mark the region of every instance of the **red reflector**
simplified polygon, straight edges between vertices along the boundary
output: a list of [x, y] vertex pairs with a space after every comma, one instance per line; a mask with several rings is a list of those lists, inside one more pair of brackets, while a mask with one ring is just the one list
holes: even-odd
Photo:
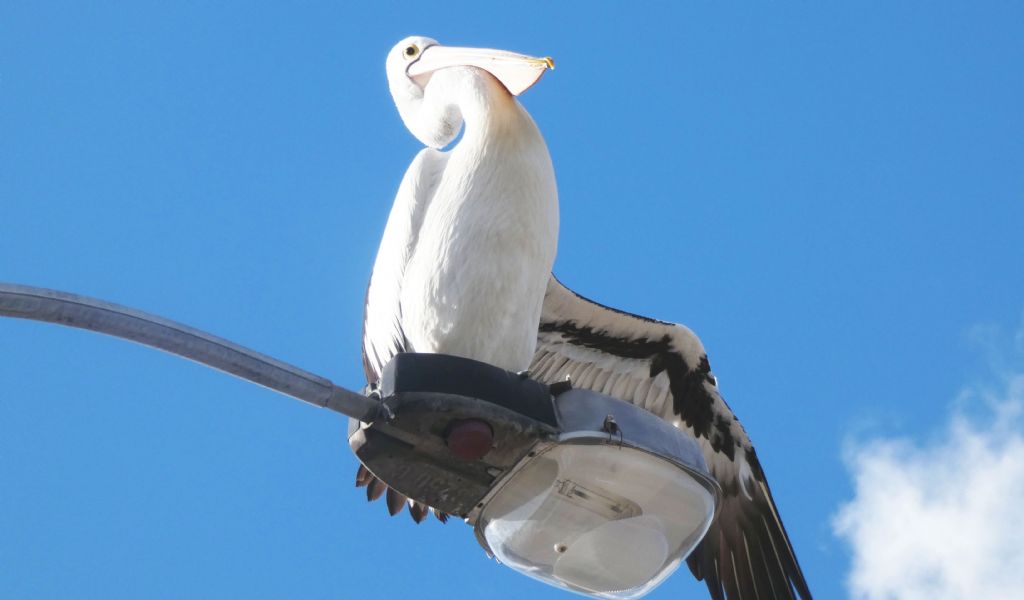
[[446, 439], [447, 445], [454, 455], [463, 460], [478, 460], [487, 454], [493, 445], [493, 430], [487, 422], [479, 419], [454, 420], [449, 424]]

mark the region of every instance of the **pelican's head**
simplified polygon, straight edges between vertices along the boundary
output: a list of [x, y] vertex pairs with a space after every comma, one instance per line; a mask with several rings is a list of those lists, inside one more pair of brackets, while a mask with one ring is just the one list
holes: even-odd
[[555, 68], [552, 58], [536, 58], [498, 50], [450, 47], [442, 46], [434, 39], [418, 36], [411, 36], [401, 41], [389, 51], [386, 67], [390, 90], [405, 125], [424, 144], [437, 148], [445, 146], [456, 137], [462, 125], [462, 116], [455, 93], [450, 85], [432, 84], [436, 72], [453, 67], [474, 67], [487, 72], [499, 82], [504, 92], [516, 97], [537, 82], [546, 70]]

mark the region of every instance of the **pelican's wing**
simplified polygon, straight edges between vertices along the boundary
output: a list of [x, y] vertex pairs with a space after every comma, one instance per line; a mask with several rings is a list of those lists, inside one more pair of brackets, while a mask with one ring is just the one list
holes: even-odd
[[364, 370], [368, 383], [376, 383], [384, 367], [396, 353], [411, 350], [402, 330], [401, 288], [406, 266], [417, 241], [425, 209], [433, 195], [447, 162], [448, 154], [426, 147], [415, 158], [408, 169], [398, 190], [378, 251], [365, 299], [362, 349]]
[[713, 599], [743, 600], [784, 598], [809, 600], [811, 596], [753, 448], [745, 431], [720, 395], [701, 342], [688, 328], [611, 309], [575, 294], [552, 276], [544, 302], [536, 354], [530, 369], [532, 377], [549, 384], [570, 377], [573, 386], [603, 393], [635, 404], [667, 420], [696, 438], [703, 450], [709, 469], [724, 491], [720, 511], [705, 538], [686, 561], [697, 579], [706, 581]]
[[[385, 365], [399, 352], [412, 351], [402, 329], [401, 288], [407, 263], [416, 244], [425, 209], [433, 195], [448, 160], [448, 154], [427, 147], [417, 155], [408, 169], [399, 188], [383, 235], [367, 290], [365, 303], [362, 352], [364, 369], [368, 384], [376, 383]], [[356, 486], [367, 486], [367, 500], [375, 500], [386, 493], [389, 512], [393, 515], [398, 513], [408, 502], [411, 516], [418, 523], [427, 515], [427, 507], [408, 499], [385, 485], [360, 464], [356, 479]]]

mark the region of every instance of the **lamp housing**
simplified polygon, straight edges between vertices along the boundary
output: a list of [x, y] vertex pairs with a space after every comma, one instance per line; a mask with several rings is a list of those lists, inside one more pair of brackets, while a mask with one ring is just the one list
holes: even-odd
[[386, 367], [377, 390], [390, 417], [368, 423], [351, 421], [349, 443], [361, 462], [380, 480], [404, 495], [467, 521], [487, 554], [519, 572], [558, 587], [599, 598], [636, 598], [648, 593], [672, 573], [701, 540], [713, 520], [721, 491], [709, 473], [697, 441], [655, 415], [615, 398], [565, 385], [549, 386], [484, 363], [447, 355], [399, 353]]

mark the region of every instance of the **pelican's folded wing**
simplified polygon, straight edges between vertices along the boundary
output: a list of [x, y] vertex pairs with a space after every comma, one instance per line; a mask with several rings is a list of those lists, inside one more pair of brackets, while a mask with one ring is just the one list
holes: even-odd
[[713, 599], [745, 600], [785, 598], [810, 600], [811, 596], [753, 448], [743, 428], [720, 395], [700, 340], [688, 328], [611, 309], [575, 294], [552, 276], [545, 299], [539, 330], [538, 347], [530, 370], [533, 377], [548, 384], [571, 377], [573, 386], [603, 393], [635, 404], [663, 418], [698, 440], [710, 470], [724, 491], [720, 511], [705, 538], [686, 561], [697, 579], [706, 581]]
[[402, 329], [401, 291], [407, 263], [416, 245], [424, 214], [447, 163], [447, 154], [427, 147], [419, 152], [407, 170], [396, 195], [378, 251], [365, 299], [363, 331], [363, 365], [368, 384], [378, 380], [385, 365], [399, 352], [411, 351]]

